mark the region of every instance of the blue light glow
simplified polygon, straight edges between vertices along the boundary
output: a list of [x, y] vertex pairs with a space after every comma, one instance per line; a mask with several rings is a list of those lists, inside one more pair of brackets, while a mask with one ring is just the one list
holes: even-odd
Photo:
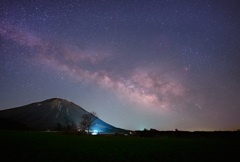
[[98, 130], [93, 130], [92, 133], [92, 135], [97, 135], [98, 134]]

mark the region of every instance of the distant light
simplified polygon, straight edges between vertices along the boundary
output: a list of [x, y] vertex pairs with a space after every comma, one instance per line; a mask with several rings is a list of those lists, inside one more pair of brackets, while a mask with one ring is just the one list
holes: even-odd
[[93, 130], [92, 135], [97, 135], [98, 134], [98, 130]]

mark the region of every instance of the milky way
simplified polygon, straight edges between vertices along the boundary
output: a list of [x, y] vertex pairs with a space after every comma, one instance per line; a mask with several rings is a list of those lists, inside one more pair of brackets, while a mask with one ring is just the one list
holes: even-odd
[[155, 1], [70, 1], [29, 1], [24, 2], [10, 1], [4, 1], [0, 2], [1, 15], [0, 20], [0, 39], [1, 43], [0, 64], [1, 77], [0, 82], [0, 99], [1, 109], [19, 106], [33, 102], [55, 97], [64, 98], [77, 104], [89, 111], [96, 111], [100, 118], [116, 126], [129, 129], [155, 128], [161, 130], [171, 129], [196, 130], [233, 130], [239, 128], [240, 102], [239, 98], [240, 92], [239, 35], [240, 22], [238, 19], [240, 15], [238, 9], [240, 5], [239, 1], [180, 1], [168, 0], [159, 2]]

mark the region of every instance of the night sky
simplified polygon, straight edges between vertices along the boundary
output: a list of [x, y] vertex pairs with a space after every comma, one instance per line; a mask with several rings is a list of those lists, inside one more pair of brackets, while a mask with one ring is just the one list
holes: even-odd
[[160, 130], [235, 130], [240, 128], [240, 6], [240, 2], [235, 0], [97, 0], [0, 0], [0, 109], [16, 107], [51, 98], [62, 98], [75, 103], [89, 111], [95, 111], [102, 120], [117, 127], [133, 130], [147, 128], [152, 128]]

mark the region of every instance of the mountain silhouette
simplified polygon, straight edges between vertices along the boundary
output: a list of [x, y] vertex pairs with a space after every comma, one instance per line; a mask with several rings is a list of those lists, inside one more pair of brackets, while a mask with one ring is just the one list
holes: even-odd
[[[75, 104], [64, 99], [57, 98], [53, 98], [40, 102], [38, 102], [23, 106], [0, 111], [0, 129], [19, 129], [42, 130], [56, 130], [60, 127], [66, 127], [74, 125], [78, 126], [81, 121], [84, 114], [93, 115], [88, 112], [81, 107]], [[124, 129], [117, 128], [103, 121], [97, 117], [91, 129], [92, 132], [105, 133], [115, 133], [124, 132]]]

